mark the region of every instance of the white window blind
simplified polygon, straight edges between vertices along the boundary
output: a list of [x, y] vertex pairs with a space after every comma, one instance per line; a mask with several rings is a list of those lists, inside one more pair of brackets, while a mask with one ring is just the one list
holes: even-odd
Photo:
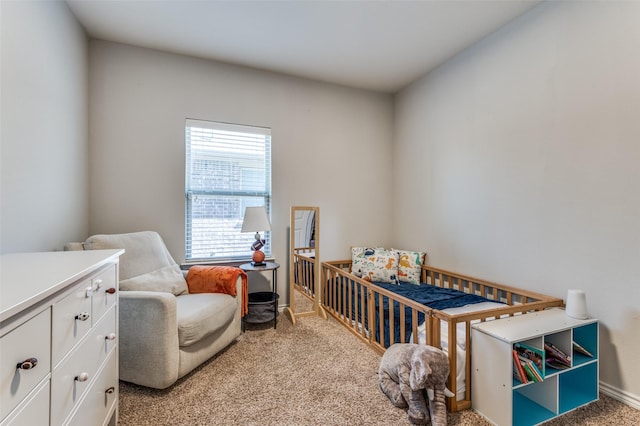
[[[254, 240], [254, 233], [240, 233], [246, 206], [265, 206], [270, 216], [271, 188], [271, 129], [223, 123], [187, 119], [185, 128], [186, 152], [186, 176], [185, 183], [186, 213], [186, 261], [247, 259], [252, 256], [251, 245]], [[271, 253], [271, 243], [270, 232], [263, 232], [266, 244], [263, 250], [268, 257]]]

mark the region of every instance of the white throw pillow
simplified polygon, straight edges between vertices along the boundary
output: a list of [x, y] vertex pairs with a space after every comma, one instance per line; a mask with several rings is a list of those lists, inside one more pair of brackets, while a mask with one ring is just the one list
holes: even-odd
[[152, 231], [144, 231], [132, 233], [104, 235], [95, 235], [88, 238], [84, 244], [85, 249], [89, 250], [106, 249], [125, 249], [124, 253], [120, 258], [119, 273], [121, 290], [134, 290], [168, 292], [177, 295], [188, 293], [187, 283], [180, 268], [171, 256], [159, 234]]
[[183, 274], [178, 265], [167, 266], [148, 273], [120, 281], [120, 290], [125, 291], [152, 291], [172, 293], [177, 296], [188, 293], [187, 285]]

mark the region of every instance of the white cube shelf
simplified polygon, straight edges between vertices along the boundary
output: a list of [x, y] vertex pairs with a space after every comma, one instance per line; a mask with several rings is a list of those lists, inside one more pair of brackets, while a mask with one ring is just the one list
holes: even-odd
[[[599, 340], [598, 323], [596, 319], [579, 320], [567, 316], [564, 310], [556, 308], [472, 325], [471, 333], [472, 349], [472, 398], [474, 410], [496, 425], [530, 426], [539, 424], [599, 399], [599, 374], [598, 351]], [[571, 364], [568, 368], [556, 369], [543, 364], [542, 381], [523, 383], [514, 376], [513, 348], [518, 342], [543, 351], [545, 343], [551, 343], [571, 357]], [[586, 349], [594, 356], [583, 355], [574, 349], [574, 342]]]

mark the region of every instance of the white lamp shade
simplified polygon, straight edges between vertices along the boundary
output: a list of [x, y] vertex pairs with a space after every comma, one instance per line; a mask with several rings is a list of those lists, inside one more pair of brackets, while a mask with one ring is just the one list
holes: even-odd
[[271, 230], [271, 226], [264, 206], [257, 207], [248, 207], [246, 208], [243, 222], [241, 232], [250, 232], [269, 231]]

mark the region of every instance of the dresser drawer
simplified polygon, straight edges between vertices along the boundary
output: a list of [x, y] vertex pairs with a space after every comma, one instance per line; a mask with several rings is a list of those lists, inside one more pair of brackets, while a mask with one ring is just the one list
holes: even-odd
[[118, 375], [115, 350], [110, 356], [109, 359], [100, 372], [94, 384], [88, 392], [85, 398], [78, 409], [70, 420], [69, 425], [76, 425], [80, 426], [93, 425], [101, 425], [108, 422], [116, 408], [118, 397]]
[[65, 297], [53, 305], [52, 322], [52, 352], [53, 364], [55, 367], [71, 349], [74, 345], [82, 339], [90, 329], [92, 324], [91, 317], [91, 297], [92, 289], [90, 280], [86, 280], [75, 286], [71, 292]]
[[[49, 373], [51, 368], [50, 349], [51, 312], [49, 308], [19, 326], [0, 338], [0, 419], [4, 419]], [[18, 364], [34, 357], [38, 361], [35, 366], [29, 369], [23, 369], [17, 368]]]
[[0, 423], [0, 426], [49, 425], [49, 398], [50, 382], [47, 380], [38, 387], [21, 403], [15, 409], [5, 420]]
[[92, 281], [93, 290], [92, 303], [92, 324], [96, 324], [108, 309], [115, 304], [117, 296], [117, 271], [115, 266], [111, 266], [97, 276]]
[[90, 369], [97, 371], [98, 367], [102, 364], [117, 343], [116, 314], [116, 310], [113, 306], [103, 317], [103, 318], [92, 330], [90, 335], [78, 350], [82, 354], [81, 356], [90, 358], [93, 362]]
[[51, 410], [52, 425], [62, 423], [95, 379], [97, 371], [107, 358], [115, 353], [117, 338], [115, 338], [116, 328], [116, 312], [115, 307], [107, 312], [99, 323], [91, 331], [88, 335], [59, 366], [55, 368], [52, 375]]

